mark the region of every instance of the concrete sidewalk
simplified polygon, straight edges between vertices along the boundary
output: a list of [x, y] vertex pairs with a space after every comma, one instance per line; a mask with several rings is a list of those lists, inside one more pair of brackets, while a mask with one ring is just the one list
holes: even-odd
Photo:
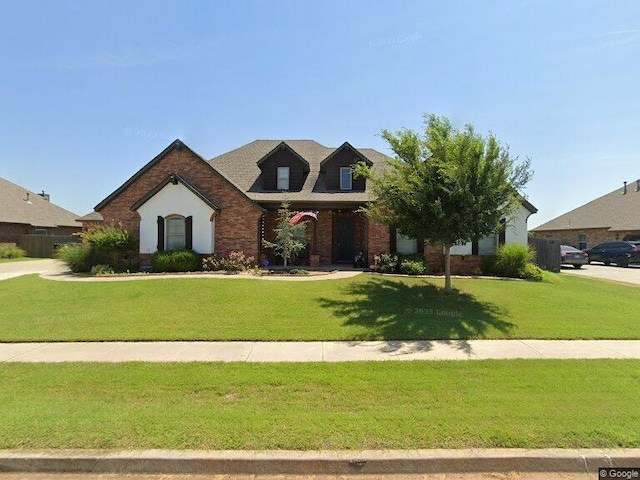
[[0, 343], [0, 362], [215, 362], [343, 362], [347, 361], [440, 360], [527, 359], [590, 359], [601, 358], [640, 359], [640, 340], [470, 340], [466, 341], [391, 341], [369, 342], [138, 342], [73, 342], [51, 343]]

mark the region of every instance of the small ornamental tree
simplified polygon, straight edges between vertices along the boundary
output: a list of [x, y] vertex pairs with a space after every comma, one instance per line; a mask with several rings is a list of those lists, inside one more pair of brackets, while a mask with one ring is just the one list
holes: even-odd
[[273, 249], [275, 254], [283, 259], [285, 268], [287, 268], [289, 260], [305, 248], [307, 243], [306, 236], [306, 222], [301, 222], [293, 225], [290, 221], [294, 214], [290, 209], [290, 204], [285, 200], [278, 210], [278, 223], [274, 230], [275, 234], [275, 241], [271, 242], [264, 240], [262, 241], [264, 248]]
[[364, 209], [369, 216], [414, 238], [423, 238], [433, 244], [443, 243], [445, 256], [445, 293], [451, 293], [450, 256], [451, 246], [477, 240], [500, 231], [502, 219], [511, 218], [523, 201], [520, 191], [528, 182], [531, 176], [529, 159], [519, 164], [492, 134], [485, 138], [478, 134], [470, 124], [460, 130], [455, 128], [447, 118], [430, 115], [425, 117], [425, 129], [423, 134], [406, 129], [395, 132], [383, 130], [382, 135], [396, 156], [388, 161], [382, 171], [373, 171], [361, 162], [356, 168], [356, 174], [369, 178], [374, 198]]

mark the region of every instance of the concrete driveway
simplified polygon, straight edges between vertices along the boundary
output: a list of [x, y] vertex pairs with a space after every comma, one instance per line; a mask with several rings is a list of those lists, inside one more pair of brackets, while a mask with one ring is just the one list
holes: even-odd
[[572, 267], [562, 268], [562, 272], [567, 274], [594, 278], [640, 285], [640, 265], [631, 265], [627, 268], [623, 268], [612, 265], [607, 266], [597, 263], [593, 263], [582, 267], [581, 269], [575, 269]]
[[18, 261], [16, 262], [0, 263], [0, 281], [3, 280], [29, 274], [59, 274], [69, 270], [64, 263], [58, 260], [50, 259], [43, 259], [41, 260]]

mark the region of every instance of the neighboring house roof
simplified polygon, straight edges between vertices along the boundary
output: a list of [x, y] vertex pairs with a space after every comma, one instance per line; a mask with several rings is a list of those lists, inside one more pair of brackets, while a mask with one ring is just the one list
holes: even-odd
[[47, 227], [52, 228], [62, 226], [81, 227], [81, 224], [76, 221], [77, 215], [52, 203], [41, 195], [28, 190], [0, 177], [0, 223], [14, 223], [31, 225], [35, 227]]
[[104, 219], [102, 215], [98, 212], [93, 211], [77, 219], [77, 221], [82, 222], [99, 222], [104, 221]]
[[[368, 189], [364, 192], [346, 191], [328, 191], [325, 186], [320, 171], [321, 163], [342, 147], [327, 147], [312, 140], [257, 140], [214, 158], [208, 162], [251, 199], [260, 202], [276, 201], [281, 202], [283, 198], [283, 192], [269, 192], [263, 191], [261, 181], [261, 173], [258, 162], [282, 143], [286, 145], [309, 164], [309, 173], [301, 191], [285, 193], [287, 200], [291, 202], [365, 202], [373, 199]], [[356, 149], [362, 155], [364, 160], [371, 163], [375, 167], [381, 167], [388, 157], [380, 152], [369, 148]]]
[[584, 205], [551, 220], [533, 229], [535, 231], [568, 230], [602, 228], [607, 228], [611, 231], [617, 231], [640, 230], [640, 180], [628, 184], [625, 195], [623, 188], [619, 188]]

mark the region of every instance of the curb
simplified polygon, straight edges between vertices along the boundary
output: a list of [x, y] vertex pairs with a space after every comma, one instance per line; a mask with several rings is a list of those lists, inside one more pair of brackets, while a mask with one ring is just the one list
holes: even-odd
[[549, 449], [539, 450], [517, 449], [482, 449], [440, 450], [431, 450], [310, 451], [180, 451], [158, 450], [129, 451], [69, 450], [40, 450], [36, 451], [0, 450], [0, 472], [114, 473], [183, 474], [410, 474], [482, 472], [562, 472], [597, 473], [599, 467], [640, 467], [640, 449]]

